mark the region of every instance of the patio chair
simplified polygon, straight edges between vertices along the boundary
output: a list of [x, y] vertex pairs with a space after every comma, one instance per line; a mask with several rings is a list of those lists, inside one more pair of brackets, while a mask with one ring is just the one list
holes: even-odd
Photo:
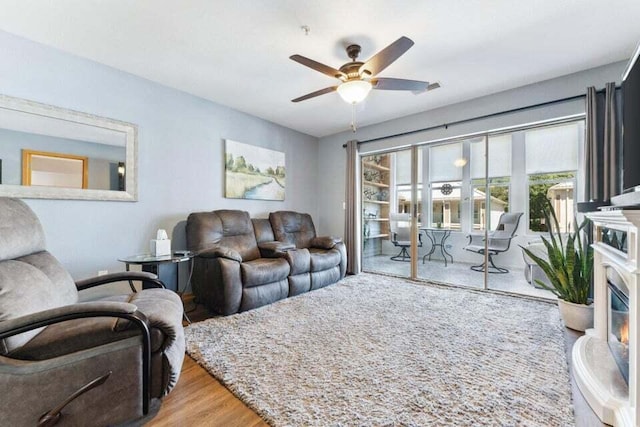
[[[489, 265], [485, 265], [485, 262], [470, 267], [473, 271], [484, 272], [486, 268], [489, 273], [497, 273], [502, 274], [510, 272], [505, 268], [496, 266], [492, 257], [509, 250], [511, 241], [514, 236], [523, 213], [518, 211], [515, 213], [503, 213], [500, 217], [496, 230], [488, 233], [488, 245], [486, 246], [488, 257], [487, 261]], [[485, 247], [484, 234], [468, 234], [469, 242], [464, 249], [484, 256], [485, 252]]]
[[[411, 258], [408, 249], [411, 245], [411, 221], [410, 214], [406, 213], [392, 213], [390, 216], [390, 221], [391, 241], [395, 246], [400, 248], [400, 252], [396, 255], [391, 257], [390, 260], [408, 262], [412, 259]], [[418, 247], [422, 247], [422, 235], [418, 232]]]

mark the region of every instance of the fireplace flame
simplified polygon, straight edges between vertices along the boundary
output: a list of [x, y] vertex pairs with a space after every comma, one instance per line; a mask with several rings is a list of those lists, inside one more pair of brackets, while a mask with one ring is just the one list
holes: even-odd
[[622, 344], [628, 345], [629, 338], [628, 337], [628, 331], [629, 327], [628, 322], [628, 318], [621, 327], [620, 330], [620, 340]]

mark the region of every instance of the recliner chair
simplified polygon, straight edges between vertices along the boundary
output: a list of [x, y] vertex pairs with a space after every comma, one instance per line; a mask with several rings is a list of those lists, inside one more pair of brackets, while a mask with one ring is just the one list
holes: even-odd
[[283, 258], [285, 251], [294, 246], [275, 242], [262, 242], [259, 248], [252, 221], [247, 212], [236, 210], [217, 210], [212, 212], [202, 212], [189, 214], [187, 222], [187, 245], [189, 250], [195, 252], [192, 286], [196, 299], [215, 312], [226, 315], [259, 307], [287, 297], [289, 290], [287, 277], [290, 271], [289, 263]]
[[21, 200], [0, 197], [0, 388], [3, 392], [0, 408], [0, 422], [4, 425], [52, 425], [59, 421], [59, 425], [112, 425], [138, 419], [149, 412], [151, 398], [161, 398], [174, 387], [180, 375], [185, 345], [181, 320], [183, 308], [180, 298], [173, 292], [163, 289], [149, 289], [129, 295], [117, 295], [90, 302], [79, 302], [78, 291], [116, 281], [141, 280], [148, 286], [162, 287], [156, 276], [148, 273], [123, 272], [75, 282], [63, 267], [46, 249], [43, 229], [33, 211]]
[[288, 252], [288, 259], [292, 267], [290, 282], [291, 290], [290, 295], [295, 295], [305, 291], [318, 289], [336, 282], [345, 277], [347, 257], [345, 245], [340, 238], [329, 236], [317, 237], [312, 217], [308, 214], [291, 211], [277, 211], [269, 214], [269, 221], [273, 230], [274, 237], [278, 241], [295, 245], [296, 251]]

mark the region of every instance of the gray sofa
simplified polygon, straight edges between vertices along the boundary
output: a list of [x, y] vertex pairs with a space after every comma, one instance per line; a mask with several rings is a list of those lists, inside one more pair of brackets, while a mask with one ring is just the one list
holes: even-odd
[[187, 248], [195, 253], [192, 287], [196, 300], [219, 314], [227, 315], [256, 308], [288, 297], [326, 286], [343, 278], [346, 271], [346, 250], [341, 240], [333, 237], [317, 237], [311, 217], [307, 214], [286, 211], [272, 213], [268, 219], [251, 219], [247, 212], [236, 210], [218, 210], [211, 212], [190, 213], [187, 222]]
[[295, 245], [296, 251], [287, 251], [287, 258], [291, 266], [292, 270], [289, 280], [291, 296], [311, 290], [315, 290], [336, 282], [346, 275], [346, 247], [340, 238], [328, 237], [317, 237], [314, 224], [311, 215], [289, 211], [278, 211], [269, 214], [269, 220], [276, 241], [288, 243]]

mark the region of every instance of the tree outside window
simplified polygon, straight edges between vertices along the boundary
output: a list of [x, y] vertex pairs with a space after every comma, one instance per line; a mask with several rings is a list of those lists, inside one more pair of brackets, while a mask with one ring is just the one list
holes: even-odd
[[564, 233], [573, 231], [575, 172], [565, 172], [563, 173], [553, 173], [529, 175], [529, 230], [535, 232], [548, 232], [548, 225], [545, 223], [544, 210], [548, 199], [550, 201], [557, 215], [560, 227], [560, 231]]

